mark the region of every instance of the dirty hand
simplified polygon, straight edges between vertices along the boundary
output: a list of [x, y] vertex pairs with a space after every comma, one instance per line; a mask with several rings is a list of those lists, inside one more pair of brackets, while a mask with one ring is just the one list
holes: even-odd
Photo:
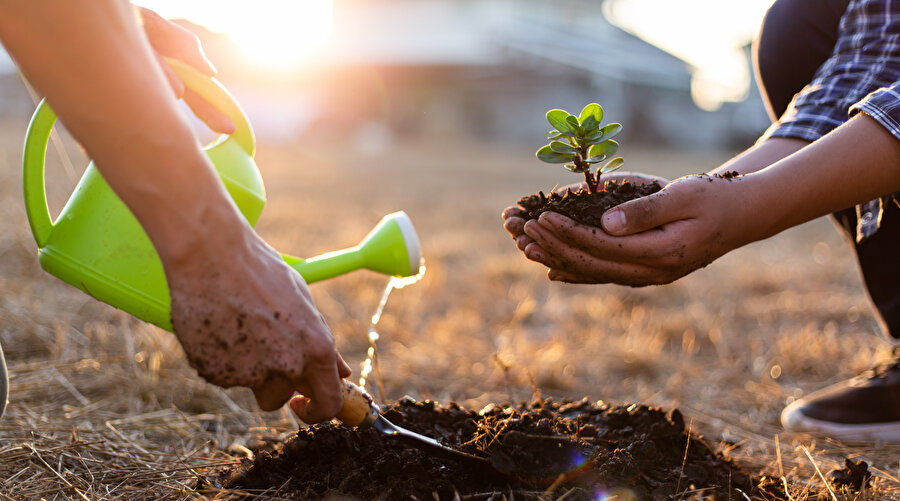
[[157, 61], [177, 98], [182, 98], [198, 118], [214, 131], [230, 135], [235, 129], [233, 122], [224, 114], [219, 111], [198, 94], [187, 88], [171, 67], [165, 61], [163, 57], [173, 58], [186, 63], [208, 76], [215, 76], [216, 70], [203, 51], [200, 41], [192, 32], [160, 16], [151, 10], [141, 7], [136, 8], [146, 36], [154, 51]]
[[[517, 249], [524, 251], [528, 245], [534, 242], [524, 231], [525, 220], [520, 216], [522, 209], [517, 206], [512, 206], [504, 209], [501, 215], [504, 221], [504, 229], [509, 232], [516, 243]], [[614, 174], [608, 174], [602, 175], [600, 180], [601, 184], [614, 180], [618, 182], [628, 181], [637, 184], [646, 184], [654, 181], [658, 182], [661, 186], [665, 186], [668, 180], [655, 176], [650, 176], [642, 173], [622, 172], [618, 172]], [[568, 189], [576, 190], [584, 186], [583, 182], [563, 187], [555, 191], [563, 193]]]
[[548, 275], [551, 280], [575, 283], [611, 283], [640, 286], [669, 283], [709, 263], [733, 249], [763, 237], [766, 226], [753, 222], [765, 215], [756, 207], [752, 190], [743, 190], [747, 177], [740, 177], [729, 180], [705, 175], [691, 175], [672, 181], [661, 191], [643, 198], [627, 202], [606, 212], [603, 217], [603, 229], [582, 225], [556, 213], [545, 213], [536, 221], [529, 221], [523, 228], [525, 235], [534, 241], [524, 248], [525, 256], [550, 268]]
[[291, 407], [305, 423], [313, 423], [332, 418], [341, 408], [341, 378], [349, 377], [351, 370], [336, 350], [333, 336], [314, 304], [309, 290], [301, 276], [288, 266], [276, 252], [247, 227], [239, 241], [218, 242], [210, 247], [211, 251], [165, 263], [172, 299], [172, 324], [190, 363], [206, 381], [224, 387], [243, 386], [251, 388], [261, 409], [268, 411], [278, 409], [297, 392], [302, 395], [291, 400]]

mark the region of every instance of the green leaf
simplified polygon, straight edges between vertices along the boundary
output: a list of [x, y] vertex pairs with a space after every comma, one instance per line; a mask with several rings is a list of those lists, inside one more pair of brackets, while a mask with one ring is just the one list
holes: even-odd
[[560, 141], [552, 141], [549, 146], [555, 152], [565, 154], [574, 154], [578, 151], [574, 147], [567, 143]]
[[564, 163], [572, 161], [574, 158], [574, 154], [564, 154], [556, 152], [551, 149], [550, 145], [546, 145], [537, 151], [536, 154], [537, 158], [548, 163]]
[[572, 128], [566, 118], [571, 115], [564, 110], [558, 109], [554, 109], [547, 112], [546, 117], [549, 123], [557, 130], [561, 133], [567, 136], [572, 136], [576, 135], [577, 130]]
[[598, 130], [581, 139], [581, 144], [590, 146], [591, 145], [596, 144], [602, 140], [603, 136], [603, 131]]
[[622, 125], [616, 123], [606, 125], [597, 132], [586, 137], [582, 140], [582, 144], [591, 145], [598, 144], [610, 139], [618, 134], [622, 129]]
[[578, 118], [570, 114], [565, 119], [566, 121], [576, 133], [576, 135], [581, 135], [582, 130]]
[[609, 162], [601, 168], [599, 172], [604, 173], [610, 172], [616, 170], [624, 164], [624, 161], [622, 157], [617, 157]]
[[617, 152], [619, 146], [617, 142], [613, 140], [608, 140], [592, 145], [588, 151], [588, 157], [603, 156], [611, 156]]
[[595, 119], [594, 115], [589, 115], [588, 117], [582, 120], [581, 125], [583, 131], [585, 135], [589, 135], [599, 128], [600, 122]]
[[565, 134], [560, 133], [557, 131], [553, 131], [552, 135], [548, 136], [547, 140], [555, 140], [567, 137]]
[[607, 125], [600, 129], [603, 134], [603, 140], [610, 139], [618, 134], [622, 129], [622, 125], [618, 123], [612, 123]]
[[585, 123], [585, 122], [589, 116], [593, 116], [598, 124], [602, 122], [603, 114], [603, 109], [599, 104], [595, 103], [591, 103], [584, 107], [579, 115], [579, 119], [581, 123]]
[[607, 155], [601, 154], [602, 155], [593, 156], [586, 159], [585, 161], [592, 164], [601, 162], [607, 158]]

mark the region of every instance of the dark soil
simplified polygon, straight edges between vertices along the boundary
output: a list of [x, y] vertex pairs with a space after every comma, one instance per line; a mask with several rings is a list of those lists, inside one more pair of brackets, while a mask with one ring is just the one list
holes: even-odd
[[740, 176], [741, 174], [737, 171], [727, 171], [723, 172], [714, 174], [714, 177], [717, 177], [723, 179], [728, 179], [728, 180], [736, 178]]
[[729, 460], [712, 451], [700, 436], [688, 434], [681, 412], [636, 405], [626, 407], [586, 401], [558, 403], [546, 400], [514, 408], [491, 406], [479, 413], [451, 404], [446, 407], [407, 398], [385, 408], [384, 416], [395, 424], [436, 439], [445, 444], [489, 460], [490, 464], [441, 457], [370, 429], [360, 430], [330, 423], [304, 428], [269, 452], [262, 452], [236, 469], [226, 472], [217, 483], [220, 487], [272, 493], [287, 499], [323, 499], [334, 495], [362, 499], [453, 499], [458, 494], [460, 499], [540, 499], [593, 500], [604, 494], [629, 492], [641, 500], [687, 499], [699, 494], [710, 499], [780, 499], [785, 497], [774, 489], [766, 489]]
[[536, 219], [543, 213], [549, 211], [559, 213], [583, 224], [600, 227], [603, 213], [615, 206], [630, 200], [646, 196], [661, 190], [661, 186], [657, 182], [638, 185], [627, 181], [620, 184], [614, 181], [610, 181], [605, 184], [602, 189], [592, 192], [583, 188], [576, 191], [568, 190], [562, 194], [556, 192], [546, 195], [541, 191], [536, 194], [523, 197], [517, 203], [523, 210], [520, 216], [527, 220]]
[[834, 489], [839, 491], [844, 487], [854, 492], [858, 492], [865, 488], [870, 487], [871, 473], [868, 468], [868, 463], [862, 460], [855, 462], [850, 459], [845, 459], [845, 468], [832, 470], [828, 475], [828, 479]]

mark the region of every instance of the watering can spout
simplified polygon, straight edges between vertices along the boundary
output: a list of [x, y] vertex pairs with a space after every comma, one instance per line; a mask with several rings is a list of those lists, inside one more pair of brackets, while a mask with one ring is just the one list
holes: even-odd
[[406, 277], [418, 274], [422, 263], [420, 242], [410, 219], [405, 212], [399, 211], [387, 215], [369, 232], [357, 246], [328, 253], [308, 259], [303, 259], [283, 254], [284, 260], [297, 271], [310, 283], [330, 278], [361, 268], [396, 277]]

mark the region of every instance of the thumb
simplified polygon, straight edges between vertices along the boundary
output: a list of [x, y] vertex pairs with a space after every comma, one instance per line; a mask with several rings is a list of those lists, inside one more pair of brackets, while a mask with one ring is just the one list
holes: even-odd
[[604, 231], [615, 236], [624, 236], [642, 232], [662, 225], [675, 220], [681, 206], [671, 195], [664, 190], [644, 197], [626, 202], [606, 211], [603, 215], [601, 221]]

